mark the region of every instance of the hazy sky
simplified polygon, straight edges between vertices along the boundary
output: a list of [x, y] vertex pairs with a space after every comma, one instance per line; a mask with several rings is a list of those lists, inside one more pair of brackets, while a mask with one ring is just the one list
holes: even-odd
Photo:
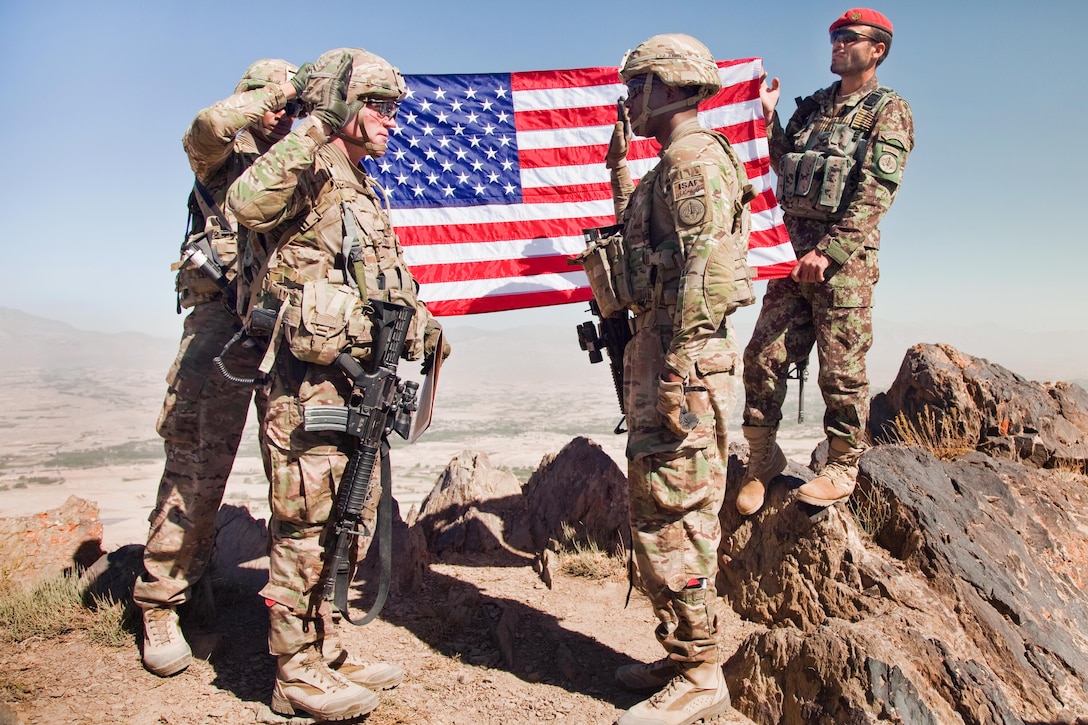
[[[827, 26], [849, 5], [821, 0], [743, 4], [761, 12], [740, 12], [741, 3], [687, 1], [615, 3], [557, 0], [548, 3], [450, 2], [381, 3], [83, 2], [0, 3], [0, 55], [7, 110], [0, 119], [3, 147], [2, 199], [4, 280], [0, 288], [0, 304], [90, 329], [136, 330], [174, 338], [180, 331], [169, 265], [175, 260], [186, 222], [185, 199], [193, 181], [179, 139], [198, 110], [228, 95], [248, 64], [259, 57], [282, 57], [299, 64], [338, 46], [366, 47], [409, 73], [468, 73], [616, 65], [625, 51], [657, 32], [687, 32], [703, 40], [718, 58], [762, 57], [770, 74], [781, 78], [783, 116], [793, 112], [793, 98], [830, 84]], [[996, 324], [1018, 331], [1085, 330], [1085, 237], [1071, 212], [1085, 201], [1088, 156], [1081, 126], [1088, 113], [1084, 28], [1088, 27], [1088, 2], [915, 1], [878, 4], [895, 24], [895, 44], [878, 77], [908, 100], [914, 111], [916, 142], [901, 193], [884, 223], [876, 317], [898, 322]], [[539, 311], [446, 319], [447, 327], [581, 322], [585, 305], [568, 305]], [[740, 315], [753, 320], [758, 304]]]

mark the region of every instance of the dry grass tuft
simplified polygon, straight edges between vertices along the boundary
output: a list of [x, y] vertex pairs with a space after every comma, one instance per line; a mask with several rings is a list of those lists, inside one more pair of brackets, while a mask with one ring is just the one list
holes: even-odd
[[130, 643], [134, 617], [123, 603], [116, 603], [106, 599], [95, 599], [89, 608], [83, 604], [83, 591], [77, 576], [66, 573], [41, 581], [33, 589], [27, 590], [11, 584], [0, 586], [0, 641], [21, 642], [34, 638], [45, 640], [56, 638], [77, 630], [85, 630], [95, 643], [111, 646], [123, 646]]
[[559, 548], [559, 570], [569, 576], [599, 580], [609, 578], [626, 570], [626, 557], [622, 552], [612, 555], [592, 539], [584, 541], [569, 524], [564, 523], [561, 532], [562, 538]]
[[958, 418], [958, 410], [954, 408], [947, 412], [933, 409], [926, 405], [918, 419], [910, 419], [901, 411], [892, 423], [892, 435], [894, 442], [907, 446], [919, 447], [928, 451], [940, 460], [947, 460], [976, 449], [973, 442], [964, 434]]

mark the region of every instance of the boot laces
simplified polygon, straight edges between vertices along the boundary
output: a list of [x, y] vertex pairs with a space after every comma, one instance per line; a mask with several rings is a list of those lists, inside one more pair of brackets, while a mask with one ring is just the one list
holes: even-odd
[[665, 687], [650, 698], [649, 704], [653, 706], [659, 706], [664, 702], [672, 697], [673, 693], [683, 684], [689, 681], [680, 674], [678, 674], [670, 680]]
[[318, 657], [312, 657], [302, 663], [302, 668], [314, 676], [316, 686], [328, 692], [336, 691], [346, 686], [346, 681], [342, 681], [324, 662], [322, 658]]
[[146, 634], [153, 646], [157, 647], [170, 644], [175, 640], [175, 635], [179, 634], [171, 609], [152, 609], [145, 614], [144, 621]]

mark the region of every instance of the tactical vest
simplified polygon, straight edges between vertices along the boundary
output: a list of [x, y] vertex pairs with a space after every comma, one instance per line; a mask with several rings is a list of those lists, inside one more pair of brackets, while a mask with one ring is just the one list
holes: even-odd
[[[236, 225], [222, 215], [222, 203], [213, 201], [211, 206], [199, 196], [196, 187], [189, 195], [188, 205], [189, 215], [185, 236], [202, 231], [207, 232], [215, 262], [223, 269], [229, 281], [234, 285], [237, 272], [237, 259], [239, 251], [238, 233]], [[179, 261], [172, 266], [176, 271], [177, 311], [222, 298], [222, 292], [212, 280], [193, 264]], [[205, 187], [211, 199], [223, 199], [230, 184], [244, 172], [258, 156], [255, 148], [233, 151], [222, 169]]]
[[798, 112], [810, 119], [795, 140], [795, 147], [800, 146], [805, 150], [784, 154], [779, 163], [778, 186], [778, 200], [784, 212], [794, 216], [822, 221], [836, 221], [842, 217], [857, 189], [858, 180], [876, 117], [893, 92], [889, 88], [880, 87], [870, 93], [847, 114], [840, 117], [824, 116], [820, 104], [813, 96], [797, 100]]
[[[677, 245], [662, 244], [655, 249], [650, 239], [650, 220], [653, 202], [653, 191], [660, 169], [660, 163], [643, 176], [639, 186], [642, 193], [636, 191], [624, 213], [624, 224], [585, 231], [588, 249], [577, 258], [585, 268], [595, 300], [606, 317], [622, 309], [628, 309], [637, 317], [651, 309], [663, 305], [675, 312], [675, 292], [671, 301], [665, 300], [664, 283], [678, 288], [678, 278], [684, 266]], [[740, 264], [732, 264], [737, 293], [725, 315], [736, 307], [753, 303], [755, 298], [751, 280], [751, 269], [745, 262], [750, 229], [750, 203], [755, 196], [742, 163], [724, 135], [712, 130], [701, 129], [697, 132], [709, 134], [718, 142], [735, 169], [742, 192], [733, 209], [734, 226], [727, 237], [721, 240], [715, 253], [741, 260]]]
[[[280, 311], [284, 339], [294, 356], [302, 361], [328, 366], [339, 352], [349, 349], [361, 360], [369, 356], [371, 322], [365, 310], [371, 298], [415, 306], [416, 285], [401, 257], [399, 243], [375, 183], [366, 176], [362, 184], [353, 179], [334, 178], [323, 164], [317, 162], [314, 175], [301, 178], [298, 191], [310, 199], [309, 212], [274, 233], [279, 242], [265, 260], [260, 286], [254, 288], [249, 307]], [[412, 355], [422, 343], [422, 316], [416, 315], [410, 327], [406, 353]], [[329, 151], [324, 147], [317, 152], [319, 156]]]

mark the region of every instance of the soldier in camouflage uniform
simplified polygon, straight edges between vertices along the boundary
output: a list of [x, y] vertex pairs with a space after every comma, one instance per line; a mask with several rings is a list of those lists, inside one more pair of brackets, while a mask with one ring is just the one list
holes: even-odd
[[892, 90], [879, 86], [875, 69], [886, 58], [892, 41], [892, 23], [883, 15], [869, 8], [850, 9], [829, 26], [832, 48], [831, 71], [842, 80], [798, 102], [798, 107], [784, 130], [775, 112], [779, 94], [778, 78], [768, 87], [761, 83], [761, 97], [768, 129], [771, 162], [779, 178], [778, 196], [799, 262], [788, 278], [769, 282], [755, 330], [744, 354], [745, 409], [743, 431], [752, 451], [737, 502], [739, 512], [748, 516], [763, 506], [766, 483], [784, 470], [786, 460], [775, 440], [786, 390], [789, 363], [807, 359], [815, 344], [819, 363], [818, 381], [826, 406], [824, 425], [829, 445], [828, 460], [817, 476], [799, 488], [798, 499], [822, 508], [847, 499], [855, 488], [858, 459], [865, 446], [869, 391], [865, 357], [872, 344], [872, 308], [874, 287], [878, 280], [879, 223], [890, 207], [900, 186], [905, 162], [913, 146], [913, 122], [909, 105]]
[[[746, 259], [751, 191], [743, 166], [724, 136], [699, 126], [697, 105], [721, 89], [718, 67], [706, 46], [688, 35], [655, 35], [627, 55], [619, 72], [629, 91], [605, 161], [612, 173], [615, 206], [623, 225], [621, 269], [627, 269], [618, 302], [634, 314], [634, 334], [624, 354], [624, 394], [629, 434], [627, 450], [633, 548], [639, 580], [661, 621], [654, 632], [668, 654], [662, 661], [619, 668], [616, 681], [631, 690], [659, 692], [625, 712], [620, 725], [689, 723], [727, 710], [730, 703], [718, 655], [715, 576], [721, 531], [718, 517], [726, 485], [726, 420], [736, 397], [734, 379], [739, 349], [727, 317], [735, 308], [754, 300]], [[628, 115], [634, 135], [656, 138], [662, 147], [659, 162], [633, 191], [626, 165]]]
[[[418, 286], [402, 259], [400, 245], [382, 201], [382, 191], [359, 164], [362, 158], [383, 156], [405, 86], [401, 73], [383, 59], [362, 49], [336, 49], [318, 58], [302, 98], [313, 109], [311, 115], [251, 166], [229, 190], [227, 204], [240, 223], [261, 234], [266, 244], [263, 267], [255, 277], [253, 305], [280, 311], [281, 329], [273, 335], [274, 362], [261, 448], [271, 474], [270, 579], [261, 593], [270, 609], [269, 649], [278, 662], [272, 709], [287, 715], [302, 710], [320, 719], [340, 720], [368, 713], [379, 703], [374, 690], [399, 684], [404, 672], [392, 664], [362, 662], [345, 655], [327, 664], [326, 652], [336, 643], [338, 622], [318, 585], [324, 568], [322, 535], [334, 507], [336, 489], [357, 440], [343, 433], [304, 431], [299, 410], [309, 404], [343, 405], [352, 388], [349, 379], [332, 363], [338, 353], [348, 351], [362, 360], [371, 356], [371, 321], [365, 306], [370, 298], [411, 306], [415, 312], [403, 356], [432, 362], [441, 328], [416, 295]], [[344, 264], [347, 257], [362, 259], [359, 264]]]
[[[134, 599], [144, 612], [143, 662], [150, 671], [161, 676], [173, 675], [189, 666], [191, 651], [180, 631], [175, 607], [190, 599], [192, 588], [204, 571], [212, 552], [216, 516], [240, 441], [251, 397], [251, 389], [230, 383], [213, 369], [213, 360], [239, 328], [236, 318], [220, 288], [193, 264], [179, 264], [177, 283], [179, 309], [192, 308], [186, 319], [179, 352], [167, 376], [168, 390], [156, 428], [164, 439], [166, 460], [144, 555], [145, 574], [134, 585]], [[232, 96], [201, 111], [183, 137], [183, 145], [196, 178], [208, 196], [203, 199], [195, 188], [189, 200], [193, 232], [206, 230], [233, 290], [237, 252], [233, 218], [219, 218], [228, 186], [264, 151], [289, 132], [295, 113], [293, 98], [305, 83], [305, 74], [296, 75], [296, 67], [282, 60], [265, 59], [249, 66]], [[259, 351], [236, 344], [224, 359], [230, 370], [254, 371], [260, 359]]]

